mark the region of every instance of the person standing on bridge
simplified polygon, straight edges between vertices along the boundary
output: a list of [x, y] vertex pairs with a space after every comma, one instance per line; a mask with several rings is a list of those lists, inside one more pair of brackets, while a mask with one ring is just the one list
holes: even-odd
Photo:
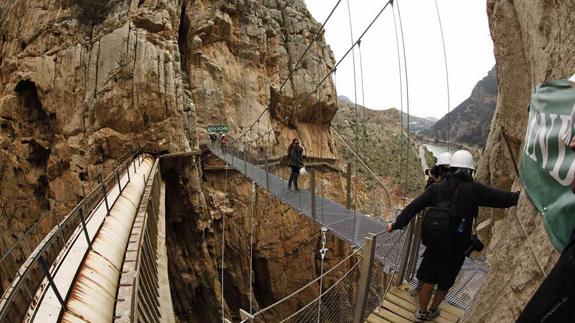
[[[474, 164], [472, 155], [468, 151], [460, 150], [453, 154], [450, 166], [452, 173], [447, 174], [446, 179], [440, 183], [433, 184], [406, 207], [398, 216], [394, 224], [388, 223], [387, 232], [404, 228], [416, 215], [427, 207], [431, 207], [424, 217], [422, 223], [422, 241], [426, 246], [422, 261], [417, 273], [417, 277], [423, 284], [419, 293], [419, 308], [416, 312], [416, 322], [431, 320], [439, 316], [439, 306], [454, 283], [457, 276], [461, 269], [467, 253], [477, 249], [469, 250], [476, 245], [472, 239], [473, 221], [478, 217], [478, 206], [500, 208], [506, 208], [516, 205], [519, 197], [519, 192], [507, 192], [495, 189], [473, 180]], [[438, 286], [430, 308], [428, 308], [434, 285]], [[441, 226], [433, 227], [439, 223]]]
[[294, 138], [288, 149], [287, 158], [291, 169], [291, 173], [288, 182], [288, 190], [290, 190], [291, 192], [292, 182], [296, 191], [299, 191], [298, 184], [298, 178], [300, 173], [300, 169], [304, 166], [303, 160], [304, 156], [303, 154], [303, 150], [298, 139]]

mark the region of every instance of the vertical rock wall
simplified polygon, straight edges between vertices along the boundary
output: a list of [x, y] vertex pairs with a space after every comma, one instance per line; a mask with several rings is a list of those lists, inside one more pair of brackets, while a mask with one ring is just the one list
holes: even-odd
[[[528, 115], [528, 108], [532, 88], [544, 81], [568, 77], [575, 73], [575, 1], [529, 0], [487, 0], [487, 7], [491, 31], [494, 42], [499, 88], [499, 97], [484, 155], [478, 171], [478, 179], [489, 184], [505, 189], [517, 188], [517, 181], [511, 160], [502, 136], [502, 130], [509, 137], [515, 156], [520, 156]], [[547, 273], [552, 268], [558, 257], [545, 232], [541, 217], [523, 193], [517, 208], [506, 211], [484, 211], [481, 216], [485, 219], [492, 217], [497, 221], [492, 225], [486, 254], [491, 265], [492, 271], [477, 300], [474, 309], [467, 320], [473, 322], [513, 322], [544, 279], [534, 258], [539, 259]], [[527, 241], [517, 217], [525, 227], [532, 244]]]
[[[35, 220], [47, 215], [63, 216], [81, 197], [83, 184], [87, 191], [96, 184], [96, 175], [109, 173], [114, 163], [123, 153], [145, 144], [148, 151], [183, 151], [189, 147], [186, 131], [188, 124], [184, 112], [191, 109], [191, 97], [185, 96], [177, 41], [180, 9], [178, 0], [150, 0], [132, 1], [36, 0], [32, 1], [3, 1], [0, 5], [0, 198], [3, 214], [0, 218], [0, 227], [12, 229], [0, 235], [0, 251], [4, 252]], [[54, 223], [45, 223], [44, 233]]]
[[[335, 87], [329, 77], [316, 94], [306, 97], [334, 65], [333, 53], [325, 43], [323, 33], [296, 68], [296, 63], [321, 26], [311, 17], [302, 0], [240, 1], [211, 1], [202, 0], [184, 4], [182, 10], [182, 22], [180, 30], [180, 48], [184, 57], [185, 67], [192, 79], [192, 95], [198, 111], [198, 123], [202, 126], [213, 124], [230, 124], [232, 138], [245, 131], [261, 115], [260, 121], [245, 137], [249, 141], [267, 132], [273, 127], [278, 127], [272, 136], [252, 145], [275, 145], [276, 154], [282, 154], [293, 136], [299, 136], [309, 156], [335, 157], [335, 153], [329, 132], [329, 125], [336, 111], [336, 100]], [[263, 112], [269, 106], [271, 111]]]
[[[168, 244], [170, 281], [176, 316], [180, 322], [221, 322], [222, 308], [222, 286], [221, 271], [223, 265], [224, 309], [226, 318], [239, 320], [239, 309], [250, 310], [250, 272], [253, 268], [252, 303], [255, 312], [289, 295], [317, 277], [320, 270], [319, 250], [320, 246], [320, 227], [264, 191], [258, 188], [255, 193], [255, 208], [252, 208], [252, 183], [236, 171], [212, 171], [205, 174], [201, 190], [197, 190], [198, 178], [189, 164], [182, 164], [164, 175], [167, 180]], [[315, 298], [319, 288], [317, 284], [262, 316], [268, 322], [276, 322], [292, 313]], [[338, 239], [328, 234], [325, 268], [331, 268], [350, 252], [350, 246]], [[324, 282], [324, 288], [328, 288], [343, 272], [337, 271]], [[253, 260], [250, 266], [250, 244], [253, 251]], [[226, 251], [221, 248], [224, 242]]]

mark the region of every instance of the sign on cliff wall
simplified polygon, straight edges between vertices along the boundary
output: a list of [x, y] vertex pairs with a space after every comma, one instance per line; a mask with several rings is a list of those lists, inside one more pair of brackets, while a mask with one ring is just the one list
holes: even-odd
[[229, 131], [229, 127], [226, 125], [209, 125], [207, 128], [208, 132], [219, 133], [228, 133]]
[[544, 223], [549, 236], [554, 246], [560, 251], [564, 249], [575, 226], [575, 197], [570, 188], [575, 176], [575, 152], [569, 149], [568, 144], [572, 140], [574, 127], [573, 118], [575, 111], [575, 91], [574, 84], [566, 80], [558, 80], [539, 85], [532, 94], [528, 124], [520, 170], [520, 175], [525, 187], [526, 192], [544, 218]]

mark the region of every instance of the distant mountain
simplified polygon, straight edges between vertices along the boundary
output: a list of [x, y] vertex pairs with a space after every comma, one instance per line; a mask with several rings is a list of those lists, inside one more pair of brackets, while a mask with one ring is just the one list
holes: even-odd
[[[357, 131], [358, 138], [358, 152], [376, 173], [392, 183], [392, 192], [398, 195], [405, 180], [405, 174], [401, 175], [399, 161], [400, 152], [405, 153], [405, 141], [400, 140], [400, 113], [397, 109], [373, 110], [358, 105], [358, 126], [356, 130], [355, 115], [355, 104], [338, 97], [339, 108], [331, 125], [350, 143], [354, 145]], [[413, 171], [408, 173], [409, 181], [408, 196], [415, 196], [423, 189], [424, 181], [423, 173], [419, 171]], [[420, 170], [421, 166], [418, 157], [418, 150], [412, 141], [408, 153], [409, 166], [411, 170]], [[345, 160], [352, 157], [344, 147], [338, 148]], [[424, 119], [414, 117], [413, 121], [420, 125]], [[369, 175], [364, 174], [367, 182], [373, 181]], [[372, 183], [373, 187], [377, 187], [376, 183]]]
[[[411, 115], [410, 115], [409, 119], [410, 123], [410, 128], [409, 126], [410, 133], [417, 133], [421, 132], [430, 128], [435, 124], [437, 120], [434, 121], [427, 118], [422, 118]], [[403, 112], [403, 125], [405, 129], [407, 126], [407, 114]]]
[[338, 101], [346, 103], [354, 103], [346, 96], [341, 95], [337, 97]]
[[450, 141], [468, 145], [484, 146], [488, 136], [490, 124], [496, 107], [498, 92], [498, 88], [495, 69], [495, 66], [474, 88], [470, 97], [448, 114], [438, 121], [430, 128], [420, 133], [422, 135], [443, 141], [447, 141], [449, 125], [451, 121], [451, 130]]
[[[438, 119], [431, 117], [422, 118], [410, 115], [410, 133], [417, 133], [424, 130], [428, 129], [436, 123]], [[344, 108], [346, 112], [352, 113], [355, 107], [354, 103], [351, 99], [346, 96], [341, 95], [337, 97], [340, 104], [340, 108]], [[394, 108], [383, 110], [373, 110], [362, 106], [358, 103], [358, 108], [361, 114], [366, 112], [364, 111], [370, 111], [367, 113], [371, 116], [377, 116], [379, 111], [387, 111], [383, 114], [388, 115], [394, 111], [396, 111], [398, 118], [399, 116], [399, 110]], [[405, 129], [407, 126], [407, 114], [403, 112], [403, 125]]]

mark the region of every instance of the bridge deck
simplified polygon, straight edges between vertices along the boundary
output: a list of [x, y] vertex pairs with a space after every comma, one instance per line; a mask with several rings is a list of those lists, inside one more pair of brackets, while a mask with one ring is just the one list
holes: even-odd
[[[391, 288], [380, 306], [367, 318], [366, 322], [371, 323], [385, 323], [389, 322], [400, 323], [407, 323], [415, 321], [415, 312], [418, 307], [415, 297], [406, 292], [408, 286], [404, 286]], [[448, 304], [442, 303], [439, 308], [441, 309], [440, 316], [429, 322], [445, 323], [458, 322], [464, 314], [464, 311]]]

